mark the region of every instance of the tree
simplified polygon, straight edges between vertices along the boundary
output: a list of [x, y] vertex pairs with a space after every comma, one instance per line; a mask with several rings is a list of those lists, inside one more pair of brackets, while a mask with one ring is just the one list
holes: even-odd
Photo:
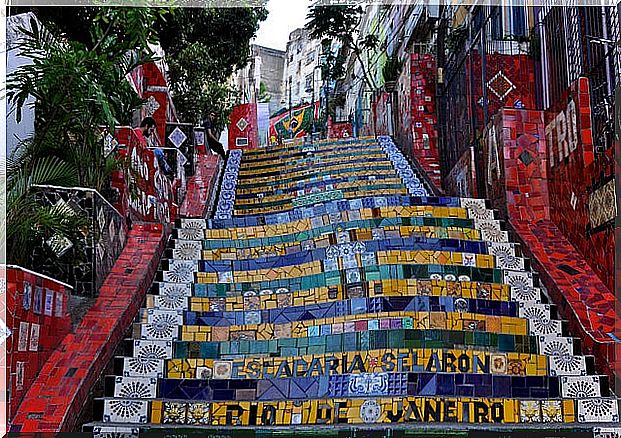
[[160, 43], [166, 54], [166, 58], [169, 68], [169, 81], [178, 114], [184, 120], [198, 123], [210, 111], [214, 111], [217, 116], [216, 126], [222, 127], [230, 112], [233, 91], [228, 85], [228, 79], [233, 72], [247, 64], [250, 54], [249, 42], [255, 36], [260, 22], [267, 17], [267, 10], [263, 8], [184, 8], [175, 10], [173, 14], [159, 19], [156, 27], [159, 35]]
[[[364, 14], [363, 8], [359, 6], [345, 5], [332, 5], [328, 6], [316, 6], [312, 8], [307, 16], [308, 21], [305, 26], [310, 32], [310, 37], [318, 39], [324, 39], [331, 38], [343, 44], [341, 50], [345, 52], [351, 52], [356, 58], [361, 66], [365, 83], [371, 91], [377, 91], [378, 87], [372, 75], [369, 74], [368, 69], [362, 57], [364, 51], [376, 48], [379, 43], [377, 36], [369, 34], [362, 38], [358, 38], [360, 24]], [[342, 70], [343, 61], [341, 58], [340, 64], [335, 67]]]
[[260, 83], [258, 96], [257, 98], [258, 102], [263, 103], [269, 103], [271, 99], [272, 96], [268, 94], [266, 85], [262, 80]]

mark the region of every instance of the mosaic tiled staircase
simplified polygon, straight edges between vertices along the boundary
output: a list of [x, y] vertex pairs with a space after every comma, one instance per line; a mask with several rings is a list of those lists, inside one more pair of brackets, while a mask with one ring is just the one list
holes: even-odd
[[116, 358], [115, 376], [106, 377], [106, 397], [98, 401], [99, 416], [93, 426], [97, 434], [194, 427], [213, 430], [244, 426], [280, 428], [325, 425], [348, 427], [381, 426], [414, 428], [443, 421], [448, 428], [534, 425], [548, 430], [571, 425], [589, 428], [619, 421], [617, 400], [611, 396], [606, 377], [595, 374], [593, 357], [581, 355], [579, 340], [571, 337], [540, 289], [518, 245], [508, 242], [508, 234], [483, 200], [434, 197], [430, 196], [389, 137], [345, 142], [291, 145], [267, 150], [230, 151], [214, 220], [180, 220], [153, 288], [127, 343], [126, 357]]

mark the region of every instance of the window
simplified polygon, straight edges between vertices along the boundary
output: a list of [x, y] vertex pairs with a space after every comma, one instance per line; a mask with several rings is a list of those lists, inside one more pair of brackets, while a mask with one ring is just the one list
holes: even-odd
[[313, 63], [315, 59], [315, 50], [311, 50], [313, 51], [308, 52], [306, 59], [306, 63], [307, 65]]
[[492, 6], [490, 16], [492, 37], [494, 40], [498, 40], [502, 39], [503, 35], [502, 15], [501, 11], [501, 7], [497, 6]]
[[296, 91], [297, 89], [296, 93], [299, 97], [301, 89], [301, 85], [299, 81], [297, 83]]
[[313, 87], [312, 80], [313, 82], [312, 74], [308, 74], [305, 78], [305, 88], [306, 92], [311, 92], [313, 91]]
[[526, 19], [524, 6], [512, 6], [512, 25], [511, 34], [514, 36], [520, 36], [522, 37], [527, 35], [526, 23]]

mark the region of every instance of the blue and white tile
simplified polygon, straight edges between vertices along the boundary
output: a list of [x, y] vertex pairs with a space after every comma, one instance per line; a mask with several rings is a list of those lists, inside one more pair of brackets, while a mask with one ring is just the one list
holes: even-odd
[[200, 240], [176, 240], [174, 243], [175, 246], [172, 252], [172, 259], [185, 260], [189, 261], [192, 260], [202, 260], [202, 244]]
[[510, 286], [511, 298], [513, 301], [526, 302], [532, 302], [536, 303], [541, 302], [541, 292], [539, 288], [534, 287], [533, 273], [529, 272], [524, 272], [509, 270], [503, 270], [503, 282]]
[[172, 310], [189, 310], [189, 301], [188, 297], [181, 295], [156, 295], [152, 296], [153, 302], [153, 308], [159, 309]]
[[493, 255], [495, 258], [497, 268], [521, 271], [525, 269], [525, 262], [523, 258], [516, 256], [515, 244], [509, 243], [487, 242], [488, 254]]
[[173, 351], [172, 340], [151, 340], [133, 339], [133, 352], [132, 356], [138, 358], [170, 359], [172, 359]]
[[555, 356], [574, 355], [574, 339], [572, 338], [556, 336], [542, 336], [544, 335], [538, 337], [539, 354], [550, 356]]
[[503, 231], [501, 228], [500, 222], [496, 220], [482, 220], [474, 219], [474, 225], [476, 229], [480, 231], [481, 235], [481, 240], [489, 242], [509, 242], [509, 236], [507, 231]]
[[164, 370], [165, 360], [151, 357], [140, 356], [142, 357], [123, 357], [123, 375], [130, 377], [149, 377], [162, 378], [164, 375]]
[[487, 208], [486, 203], [484, 199], [468, 198], [461, 198], [460, 203], [462, 208], [466, 209], [468, 214], [469, 218], [478, 220], [479, 221], [485, 221], [494, 220], [494, 211]]
[[178, 325], [183, 325], [183, 311], [178, 310], [158, 309], [150, 308], [146, 310], [147, 319], [146, 322], [149, 323], [153, 323], [158, 321], [162, 319], [166, 319], [172, 321]]
[[180, 229], [201, 229], [203, 230], [207, 228], [207, 223], [205, 219], [191, 219], [183, 218], [181, 219], [180, 220]]

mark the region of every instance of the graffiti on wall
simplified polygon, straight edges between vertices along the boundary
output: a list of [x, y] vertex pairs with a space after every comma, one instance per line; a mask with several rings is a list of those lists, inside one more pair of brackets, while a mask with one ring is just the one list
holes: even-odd
[[315, 105], [307, 104], [292, 109], [290, 119], [290, 112], [286, 110], [270, 118], [269, 132], [270, 142], [278, 141], [279, 138], [287, 139], [290, 138], [299, 138], [303, 137], [308, 133], [312, 132], [313, 121], [317, 120], [319, 107], [318, 101]]

